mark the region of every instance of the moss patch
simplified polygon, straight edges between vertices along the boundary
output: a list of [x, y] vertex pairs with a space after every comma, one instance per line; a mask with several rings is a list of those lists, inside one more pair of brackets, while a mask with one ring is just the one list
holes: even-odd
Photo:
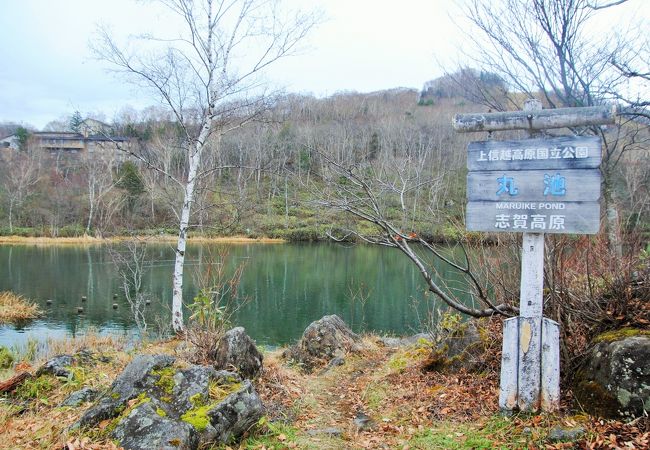
[[175, 384], [173, 377], [176, 371], [173, 367], [167, 367], [152, 371], [152, 375], [158, 377], [158, 380], [154, 384], [162, 391], [167, 394], [172, 394]]
[[621, 329], [609, 331], [596, 336], [593, 340], [594, 343], [607, 342], [612, 342], [624, 339], [630, 337], [642, 336], [646, 336], [650, 337], [650, 330], [645, 330], [633, 328], [621, 328]]
[[185, 421], [191, 425], [198, 431], [204, 431], [210, 422], [208, 412], [218, 406], [227, 396], [240, 390], [242, 387], [241, 383], [234, 383], [224, 385], [213, 379], [209, 384], [209, 395], [207, 399], [200, 393], [193, 395], [189, 399], [194, 407], [187, 411], [181, 416], [181, 420]]
[[208, 411], [210, 410], [218, 404], [218, 402], [216, 403], [210, 404], [203, 406], [193, 408], [189, 410], [181, 416], [181, 420], [185, 421], [194, 427], [197, 431], [201, 431], [205, 430], [210, 422], [208, 415]]
[[132, 400], [130, 400], [128, 404], [120, 406], [113, 411], [118, 415], [113, 419], [112, 419], [105, 429], [101, 432], [100, 436], [105, 436], [109, 435], [126, 416], [127, 416], [138, 406], [151, 401], [151, 400], [143, 391], [139, 396]]

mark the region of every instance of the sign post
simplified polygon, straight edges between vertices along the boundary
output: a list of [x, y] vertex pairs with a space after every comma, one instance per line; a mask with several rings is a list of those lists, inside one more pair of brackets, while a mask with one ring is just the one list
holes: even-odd
[[542, 129], [614, 123], [615, 111], [604, 107], [574, 108], [542, 110], [539, 100], [526, 100], [523, 112], [456, 115], [453, 128], [460, 132], [511, 130], [528, 130], [529, 139], [506, 141], [489, 140], [469, 143], [468, 154], [466, 229], [472, 231], [503, 232], [523, 232], [519, 316], [504, 320], [499, 406], [504, 410], [551, 411], [558, 409], [560, 396], [559, 381], [559, 323], [543, 317], [544, 234], [549, 233], [594, 234], [598, 232], [600, 221], [600, 178], [601, 142], [597, 136], [569, 136], [546, 138], [537, 136]]

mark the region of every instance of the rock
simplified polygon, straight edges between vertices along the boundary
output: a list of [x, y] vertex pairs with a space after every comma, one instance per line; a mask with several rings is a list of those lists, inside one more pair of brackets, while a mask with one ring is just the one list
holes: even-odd
[[353, 421], [358, 431], [366, 431], [371, 430], [374, 424], [371, 418], [362, 412], [358, 412]]
[[171, 366], [175, 359], [167, 355], [139, 355], [130, 362], [119, 376], [114, 381], [106, 394], [101, 397], [98, 402], [85, 412], [81, 417], [73, 426], [73, 428], [82, 427], [93, 426], [103, 420], [116, 417], [123, 410], [125, 403], [138, 396], [145, 381], [151, 370]]
[[115, 380], [106, 394], [82, 415], [76, 426], [90, 426], [111, 418], [112, 438], [117, 439], [126, 450], [153, 449], [188, 449], [207, 448], [214, 444], [227, 443], [239, 437], [260, 419], [264, 411], [261, 400], [249, 380], [242, 380], [237, 373], [226, 371], [218, 371], [212, 366], [191, 366], [184, 368], [173, 367], [174, 358], [164, 355], [142, 355], [135, 358]]
[[133, 409], [116, 427], [111, 436], [118, 440], [123, 448], [129, 450], [141, 450], [160, 449], [169, 450], [173, 449], [184, 450], [192, 450], [197, 448], [199, 444], [199, 435], [193, 426], [183, 421], [175, 420], [164, 415], [153, 402], [149, 401], [142, 404]]
[[239, 390], [225, 398], [215, 407], [209, 410], [207, 414], [210, 419], [211, 424], [216, 431], [216, 438], [218, 442], [225, 443], [229, 442], [240, 437], [255, 424], [257, 423], [264, 413], [264, 409], [260, 398], [249, 380], [245, 380]]
[[481, 338], [480, 325], [475, 321], [466, 321], [468, 322], [455, 323], [448, 328], [444, 328], [437, 333], [432, 344], [431, 353], [428, 358], [423, 364], [423, 370], [432, 371], [456, 371], [462, 368], [471, 371], [480, 369], [484, 354], [486, 343], [485, 338]]
[[554, 426], [550, 431], [547, 437], [548, 441], [552, 442], [571, 441], [575, 441], [582, 437], [587, 431], [582, 427], [569, 428], [565, 428], [558, 426]]
[[650, 346], [650, 336], [647, 331], [627, 329], [605, 334], [596, 338], [596, 344], [585, 359], [584, 365], [576, 374], [574, 392], [582, 407], [589, 412], [603, 417], [630, 419], [646, 415], [650, 409]]
[[423, 340], [424, 340], [430, 343], [433, 339], [430, 333], [419, 333], [412, 336], [400, 337], [381, 337], [380, 342], [387, 347], [396, 348], [404, 347], [415, 344]]
[[329, 315], [324, 317], [317, 321], [311, 323], [305, 330], [298, 345], [300, 352], [309, 357], [329, 360], [335, 357], [344, 355], [346, 353], [358, 349], [359, 336], [352, 332], [338, 315]]
[[220, 340], [214, 355], [214, 366], [218, 369], [229, 369], [234, 368], [245, 378], [254, 378], [258, 376], [262, 370], [263, 356], [258, 350], [253, 341], [246, 333], [244, 327], [237, 327], [228, 331]]
[[36, 376], [47, 374], [53, 375], [59, 377], [70, 377], [72, 374], [71, 368], [74, 363], [74, 358], [70, 355], [59, 355], [44, 363], [36, 372]]
[[324, 374], [334, 367], [341, 366], [345, 364], [345, 358], [338, 356], [336, 357], [335, 357], [331, 360], [329, 362], [324, 369], [319, 372], [319, 376]]
[[307, 434], [311, 436], [317, 436], [322, 435], [332, 437], [341, 437], [342, 435], [342, 430], [338, 428], [331, 427], [329, 428], [319, 429], [307, 430]]
[[96, 399], [99, 394], [97, 390], [87, 387], [81, 389], [70, 394], [59, 406], [64, 407], [77, 407], [86, 402], [92, 401]]
[[75, 363], [82, 365], [92, 364], [95, 360], [95, 354], [87, 348], [84, 348], [75, 353], [74, 358]]
[[345, 364], [345, 358], [338, 356], [329, 361], [327, 367], [330, 368], [343, 365]]

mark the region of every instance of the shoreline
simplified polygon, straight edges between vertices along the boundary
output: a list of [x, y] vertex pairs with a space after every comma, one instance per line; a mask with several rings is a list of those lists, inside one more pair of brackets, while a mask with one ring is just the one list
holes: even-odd
[[[113, 236], [104, 238], [100, 238], [91, 236], [67, 237], [28, 237], [11, 235], [13, 236], [0, 236], [0, 245], [99, 245], [134, 240], [146, 242], [163, 243], [172, 243], [177, 241], [177, 236], [173, 235], [147, 235], [125, 236]], [[274, 238], [251, 238], [244, 236], [218, 237], [195, 236], [186, 238], [189, 243], [209, 243], [242, 244], [256, 243], [265, 244], [283, 244], [287, 242], [286, 240]]]

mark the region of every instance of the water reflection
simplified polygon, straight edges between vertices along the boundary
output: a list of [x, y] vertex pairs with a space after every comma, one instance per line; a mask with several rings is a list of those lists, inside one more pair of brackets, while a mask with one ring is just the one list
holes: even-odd
[[[420, 303], [420, 315], [424, 315], [424, 284], [415, 266], [396, 250], [367, 246], [346, 247], [332, 244], [234, 244], [229, 246], [228, 270], [232, 270], [244, 260], [246, 264], [238, 295], [250, 299], [236, 314], [232, 321], [243, 326], [260, 344], [279, 345], [296, 340], [308, 324], [326, 314], [337, 313], [356, 330], [362, 329], [398, 333], [406, 333], [418, 329], [418, 315], [412, 306], [414, 300]], [[0, 261], [6, 262], [0, 270], [0, 290], [11, 290], [34, 300], [47, 312], [46, 317], [23, 326], [0, 326], [0, 345], [12, 345], [32, 338], [75, 336], [91, 328], [103, 333], [133, 334], [135, 326], [115, 268], [106, 246], [0, 246]], [[153, 294], [154, 299], [145, 314], [150, 328], [170, 321], [171, 279], [174, 251], [169, 244], [149, 244], [143, 288]], [[207, 257], [218, 254], [214, 245], [188, 245], [184, 298], [189, 299], [198, 293], [194, 275], [205, 269]], [[441, 274], [454, 285], [463, 285], [460, 276], [449, 269]], [[85, 312], [77, 314], [77, 306], [83, 306]], [[87, 301], [81, 303], [81, 296], [87, 296]]]

